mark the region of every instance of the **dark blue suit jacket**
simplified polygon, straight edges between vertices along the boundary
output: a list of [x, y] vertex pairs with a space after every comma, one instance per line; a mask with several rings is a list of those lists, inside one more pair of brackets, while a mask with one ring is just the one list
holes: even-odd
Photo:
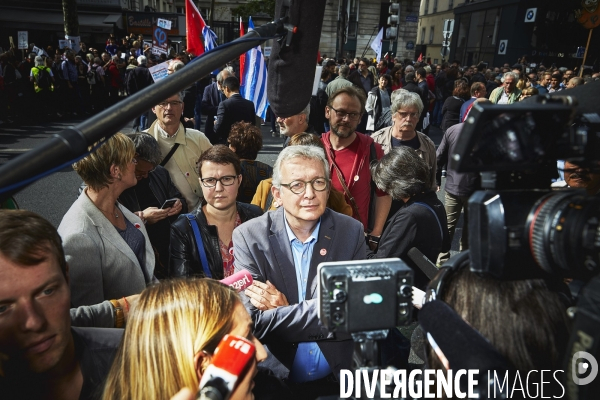
[[204, 132], [211, 143], [215, 144], [214, 118], [217, 114], [218, 107], [224, 97], [219, 90], [216, 82], [214, 82], [205, 87], [202, 98], [201, 107], [202, 112], [206, 117], [205, 129]]
[[254, 103], [252, 101], [245, 99], [238, 93], [237, 93], [230, 96], [230, 97], [219, 104], [217, 115], [217, 120], [214, 126], [216, 141], [210, 143], [215, 144], [226, 144], [231, 127], [234, 123], [242, 121], [254, 124], [256, 123], [256, 119]]
[[[263, 282], [269, 281], [285, 295], [290, 305], [264, 311], [257, 310], [242, 292], [241, 297], [255, 324], [254, 335], [267, 346], [271, 354], [289, 370], [295, 357], [298, 342], [316, 341], [335, 375], [339, 376], [340, 369], [350, 369], [353, 351], [353, 341], [349, 335], [329, 333], [321, 324], [318, 317], [318, 285], [317, 266], [323, 262], [366, 259], [366, 246], [362, 224], [353, 218], [335, 212], [327, 208], [322, 216], [318, 239], [315, 245], [309, 269], [306, 296], [306, 301], [299, 302], [298, 287], [292, 252], [284, 221], [284, 211], [282, 207], [274, 211], [270, 211], [239, 226], [233, 233], [235, 271], [246, 269], [251, 273], [254, 279]], [[272, 368], [279, 363], [267, 359], [267, 363], [280, 378], [286, 371], [279, 368]]]

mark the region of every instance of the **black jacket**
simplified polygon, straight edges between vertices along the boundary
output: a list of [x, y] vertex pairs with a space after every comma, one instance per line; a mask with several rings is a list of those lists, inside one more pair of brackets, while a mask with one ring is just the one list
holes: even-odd
[[[169, 267], [168, 274], [170, 278], [197, 276], [203, 277], [205, 276], [198, 252], [193, 230], [190, 223], [185, 215], [180, 215], [176, 221], [171, 225], [170, 250]], [[213, 225], [208, 225], [206, 218], [202, 211], [202, 204], [194, 212], [199, 228], [210, 269], [213, 278], [218, 280], [223, 279], [224, 275], [223, 268], [223, 263], [220, 251], [217, 227]], [[242, 223], [259, 216], [263, 213], [259, 206], [237, 202], [236, 205]]]
[[[161, 206], [166, 200], [173, 198], [180, 198], [182, 205], [182, 213], [188, 213], [187, 204], [184, 198], [173, 183], [167, 170], [161, 166], [157, 166], [156, 169], [148, 174], [149, 184], [151, 190], [158, 202]], [[117, 200], [132, 212], [142, 211], [135, 191], [135, 186], [134, 186], [123, 191]], [[176, 216], [169, 217], [171, 223], [175, 221]]]
[[254, 124], [256, 123], [255, 109], [254, 104], [252, 101], [245, 99], [238, 93], [232, 95], [226, 100], [220, 103], [217, 112], [217, 120], [214, 126], [216, 141], [211, 144], [226, 144], [230, 131], [231, 127], [234, 123], [242, 121]]
[[[451, 241], [447, 227], [447, 218], [444, 206], [433, 190], [413, 197], [391, 217], [381, 237], [377, 252], [368, 258], [382, 258], [399, 257], [409, 265], [415, 272], [414, 286], [423, 290], [429, 280], [426, 276], [407, 256], [409, 250], [414, 247], [418, 249], [435, 264], [440, 252], [444, 252], [450, 249]], [[425, 203], [436, 212], [437, 220], [429, 209], [414, 202]]]
[[217, 87], [217, 82], [214, 82], [205, 87], [201, 103], [202, 114], [206, 116], [205, 128], [204, 133], [212, 144], [216, 143], [216, 139], [215, 135], [214, 126], [215, 121], [214, 117], [217, 115], [218, 107], [224, 97]]
[[438, 166], [436, 174], [436, 180], [439, 187], [441, 184], [441, 173], [443, 164], [447, 166], [447, 174], [445, 186], [445, 191], [455, 196], [470, 196], [480, 186], [479, 173], [460, 173], [455, 170], [450, 168], [448, 164], [450, 154], [453, 154], [457, 142], [464, 125], [462, 122], [447, 129], [438, 148], [436, 153]]
[[149, 86], [154, 83], [154, 81], [149, 70], [147, 66], [143, 65], [138, 65], [135, 69], [131, 70], [127, 79], [126, 87], [127, 91], [130, 95], [134, 94]]

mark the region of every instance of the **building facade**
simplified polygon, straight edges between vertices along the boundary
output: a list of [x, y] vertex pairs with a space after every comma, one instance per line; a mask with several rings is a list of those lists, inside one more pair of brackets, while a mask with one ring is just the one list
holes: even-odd
[[[445, 42], [449, 42], [443, 33], [445, 21], [454, 19], [454, 12], [455, 0], [422, 0], [419, 12], [419, 22], [417, 32], [417, 44], [415, 54], [416, 59], [421, 53], [424, 60], [429, 60], [433, 63], [443, 62], [449, 60], [451, 56], [449, 46], [444, 46]], [[445, 47], [443, 54], [441, 50]]]
[[[320, 44], [320, 53], [329, 56], [340, 56], [346, 58], [351, 58], [364, 56], [370, 58], [377, 56], [370, 46], [381, 28], [387, 29], [387, 19], [389, 15], [390, 1], [364, 0], [328, 0], [326, 4], [324, 20]], [[399, 0], [400, 7], [399, 14], [399, 22], [397, 26], [397, 34], [390, 38], [384, 38], [382, 45], [382, 55], [398, 56], [403, 59], [413, 57], [417, 31], [419, 7], [420, 0]], [[340, 32], [344, 36], [340, 41]]]
[[[582, 52], [577, 50], [586, 46], [589, 31], [577, 22], [576, 10], [581, 7], [581, 2], [566, 2], [558, 0], [467, 0], [454, 6], [455, 20], [450, 49], [451, 59], [460, 61], [462, 65], [472, 65], [482, 62], [495, 66], [500, 66], [506, 63], [513, 65], [525, 56], [527, 63], [573, 68], [582, 64]], [[592, 34], [586, 63], [597, 71], [600, 54], [600, 29], [595, 29]]]

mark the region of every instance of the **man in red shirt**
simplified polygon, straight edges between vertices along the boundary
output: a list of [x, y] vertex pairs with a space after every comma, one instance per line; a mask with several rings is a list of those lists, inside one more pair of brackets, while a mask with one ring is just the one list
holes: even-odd
[[340, 89], [330, 95], [325, 111], [325, 116], [329, 120], [331, 131], [324, 134], [322, 139], [330, 165], [332, 186], [337, 190], [345, 194], [346, 201], [353, 207], [353, 217], [362, 222], [366, 233], [369, 233], [369, 244], [371, 248], [375, 248], [381, 234], [390, 209], [392, 198], [377, 188], [373, 197], [374, 204], [371, 208], [371, 177], [369, 165], [372, 151], [379, 160], [384, 154], [380, 144], [374, 143], [373, 138], [355, 131], [364, 112], [366, 99], [361, 91], [349, 86]]

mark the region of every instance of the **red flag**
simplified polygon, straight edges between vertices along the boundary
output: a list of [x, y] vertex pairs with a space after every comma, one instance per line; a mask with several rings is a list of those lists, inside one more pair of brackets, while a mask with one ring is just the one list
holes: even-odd
[[204, 46], [201, 39], [203, 29], [206, 25], [198, 9], [191, 0], [186, 0], [186, 20], [187, 42], [187, 52], [191, 53], [198, 56], [204, 53]]
[[421, 62], [423, 59], [422, 53], [421, 52], [417, 60], [419, 62]]
[[[246, 53], [244, 53], [240, 55], [239, 65], [240, 69], [239, 75], [240, 73], [240, 86], [244, 86], [244, 72], [246, 57]], [[244, 27], [241, 15], [240, 18], [240, 28], [239, 26], [240, 33], [240, 37], [244, 36]]]

